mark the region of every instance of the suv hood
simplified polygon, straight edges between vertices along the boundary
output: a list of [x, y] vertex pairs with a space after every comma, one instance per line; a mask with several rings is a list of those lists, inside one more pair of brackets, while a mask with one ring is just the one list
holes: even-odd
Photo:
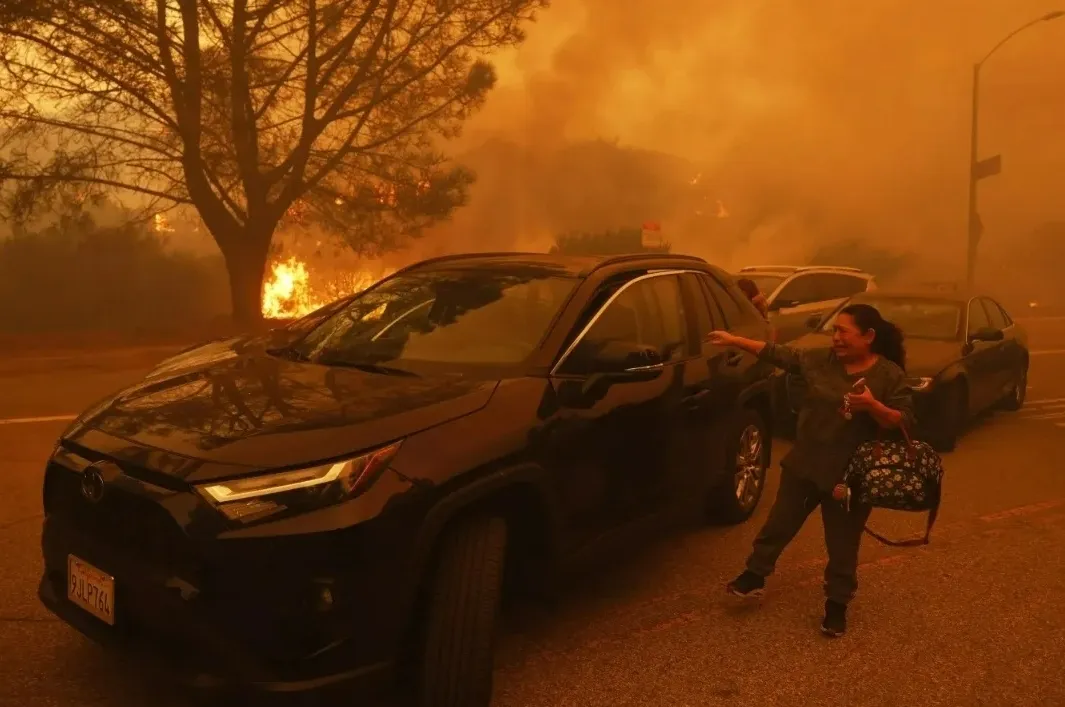
[[[922, 339], [907, 339], [905, 343], [906, 355], [906, 374], [910, 377], [933, 377], [961, 358], [961, 346], [960, 342]], [[830, 346], [830, 338], [827, 334], [809, 333], [787, 344], [795, 349], [808, 349], [825, 348]]]
[[[296, 467], [369, 449], [475, 412], [486, 405], [499, 382], [453, 375], [417, 377], [398, 376], [284, 360], [263, 351], [225, 345], [233, 341], [213, 343], [168, 360], [139, 383], [99, 403], [80, 417], [64, 435], [64, 439], [94, 449], [93, 438], [101, 432], [136, 445], [215, 464], [267, 468]], [[140, 464], [149, 465], [150, 453], [130, 451], [125, 457], [141, 456]]]

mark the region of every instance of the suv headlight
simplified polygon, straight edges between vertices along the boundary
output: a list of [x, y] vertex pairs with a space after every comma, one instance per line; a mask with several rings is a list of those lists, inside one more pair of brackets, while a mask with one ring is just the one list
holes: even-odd
[[914, 392], [922, 392], [931, 387], [933, 380], [931, 377], [919, 377], [917, 378], [913, 378], [907, 379], [907, 383]]
[[400, 448], [402, 440], [352, 458], [306, 468], [239, 478], [196, 486], [197, 490], [231, 520], [252, 520], [292, 507], [302, 508], [329, 505], [343, 501], [361, 494], [383, 473]]

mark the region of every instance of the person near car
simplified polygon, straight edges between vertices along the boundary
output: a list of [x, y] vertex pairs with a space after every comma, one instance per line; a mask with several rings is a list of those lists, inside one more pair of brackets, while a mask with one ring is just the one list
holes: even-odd
[[711, 344], [739, 348], [790, 373], [803, 376], [809, 388], [799, 413], [795, 445], [781, 461], [781, 478], [777, 496], [765, 524], [757, 536], [745, 570], [726, 586], [730, 594], [744, 597], [760, 595], [783, 550], [797, 534], [814, 508], [820, 506], [828, 557], [824, 576], [825, 612], [821, 630], [826, 636], [841, 636], [846, 630], [846, 608], [856, 592], [858, 554], [863, 530], [872, 508], [842, 500], [839, 488], [849, 461], [860, 444], [899, 426], [911, 430], [915, 422], [911, 391], [904, 378], [905, 352], [902, 331], [870, 305], [856, 304], [843, 308], [834, 323], [830, 348], [802, 350], [739, 337], [719, 330], [707, 335]]
[[748, 298], [764, 318], [768, 320], [769, 313], [768, 308], [768, 303], [765, 297], [760, 291], [756, 283], [747, 278], [742, 278], [736, 281], [738, 287]]

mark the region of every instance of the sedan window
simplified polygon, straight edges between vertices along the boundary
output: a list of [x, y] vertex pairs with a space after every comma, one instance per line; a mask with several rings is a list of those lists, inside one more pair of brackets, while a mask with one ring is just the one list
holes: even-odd
[[969, 303], [968, 310], [968, 318], [967, 333], [970, 335], [977, 331], [991, 326], [990, 320], [982, 304], [978, 299], [974, 299]]
[[821, 295], [822, 288], [818, 275], [802, 275], [795, 278], [783, 287], [773, 300], [780, 307], [788, 307], [820, 301], [825, 298]]
[[950, 341], [958, 338], [962, 314], [962, 305], [952, 301], [917, 297], [892, 297], [864, 294], [853, 298], [839, 307], [833, 315], [825, 320], [820, 329], [822, 333], [831, 334], [839, 311], [849, 304], [867, 304], [876, 308], [884, 318], [900, 327], [907, 338]]
[[998, 329], [1006, 329], [1009, 325], [1005, 315], [997, 303], [987, 298], [982, 298], [983, 303], [989, 315], [990, 322], [992, 326]]

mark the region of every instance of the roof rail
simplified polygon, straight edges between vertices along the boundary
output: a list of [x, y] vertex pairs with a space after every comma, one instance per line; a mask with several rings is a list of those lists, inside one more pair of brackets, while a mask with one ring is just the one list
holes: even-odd
[[816, 265], [807, 265], [799, 268], [799, 271], [816, 270], [834, 271], [860, 273], [865, 273], [865, 271], [860, 268], [848, 266], [838, 266]]
[[422, 260], [397, 269], [394, 274], [411, 270], [426, 265], [458, 260], [486, 257], [517, 256], [535, 256], [539, 257], [546, 254], [527, 251], [494, 251], [492, 252], [475, 252], [444, 255]]
[[757, 265], [753, 266], [747, 266], [740, 268], [738, 272], [769, 271], [786, 271], [790, 272], [799, 270], [803, 266], [777, 265]]
[[706, 260], [697, 256], [682, 254], [660, 253], [632, 253], [608, 256], [601, 261], [582, 271], [581, 275], [586, 276], [598, 269], [611, 265], [628, 262], [642, 260], [684, 260], [706, 264]]
[[747, 266], [742, 268], [737, 272], [752, 272], [759, 271], [782, 272], [803, 272], [813, 270], [845, 272], [861, 273], [865, 274], [865, 271], [860, 268], [848, 266], [814, 265], [797, 266], [789, 265], [762, 265], [758, 266]]

